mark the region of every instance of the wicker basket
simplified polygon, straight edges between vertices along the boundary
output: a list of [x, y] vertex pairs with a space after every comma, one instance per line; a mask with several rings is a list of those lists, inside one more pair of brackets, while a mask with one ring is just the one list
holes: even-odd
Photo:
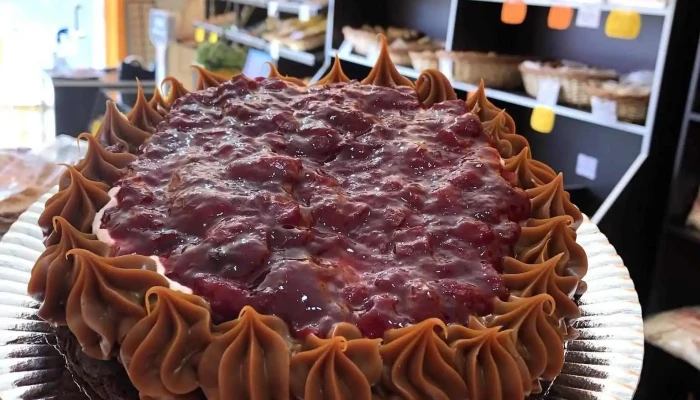
[[495, 88], [510, 89], [516, 89], [522, 86], [522, 80], [521, 75], [518, 70], [518, 66], [524, 59], [523, 57], [507, 55], [501, 55], [491, 52], [487, 53], [468, 51], [437, 51], [437, 57], [450, 59], [454, 61], [453, 71], [453, 76], [455, 80], [467, 83], [478, 84], [482, 79], [487, 86]]
[[560, 84], [561, 88], [560, 98], [565, 103], [577, 106], [590, 106], [590, 95], [584, 86], [589, 83], [600, 82], [618, 78], [618, 73], [612, 70], [597, 69], [577, 64], [567, 64], [559, 62], [553, 62], [541, 63], [529, 61], [525, 61], [518, 66], [521, 73], [526, 92], [531, 96], [536, 98], [539, 90], [539, 80], [543, 78], [548, 78], [557, 80]]
[[592, 98], [594, 96], [602, 99], [615, 101], [617, 103], [616, 108], [617, 118], [620, 120], [639, 123], [643, 123], [646, 119], [647, 112], [650, 96], [648, 89], [632, 90], [616, 90], [617, 83], [614, 82], [606, 87], [605, 82], [590, 82], [584, 85], [585, 89]]
[[414, 51], [409, 51], [408, 55], [409, 55], [411, 63], [414, 69], [418, 71], [423, 71], [427, 69], [439, 69], [439, 60], [435, 52], [427, 50], [418, 52]]

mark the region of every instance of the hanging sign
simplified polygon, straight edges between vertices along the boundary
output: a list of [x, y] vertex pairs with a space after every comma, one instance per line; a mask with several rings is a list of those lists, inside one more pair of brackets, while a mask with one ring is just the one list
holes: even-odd
[[309, 5], [307, 4], [302, 4], [300, 5], [299, 6], [299, 13], [298, 11], [299, 20], [303, 22], [309, 21], [311, 17], [311, 10]]
[[640, 14], [634, 11], [624, 10], [612, 10], [606, 19], [605, 30], [606, 35], [612, 38], [631, 40], [637, 38], [641, 32], [642, 19]]
[[602, 98], [595, 96], [591, 96], [591, 107], [594, 118], [605, 123], [610, 124], [617, 122], [617, 101]]
[[269, 49], [269, 53], [272, 58], [276, 60], [278, 60], [280, 56], [280, 45], [279, 41], [274, 41], [274, 40], [270, 42]]
[[551, 133], [553, 129], [556, 115], [554, 109], [557, 103], [560, 91], [560, 84], [558, 80], [549, 78], [540, 78], [538, 81], [538, 86], [537, 105], [534, 107], [531, 115], [530, 124], [533, 130], [542, 133]]
[[269, 1], [267, 7], [267, 12], [269, 17], [271, 17], [275, 18], [279, 16], [279, 3], [276, 1]]
[[219, 38], [218, 34], [215, 32], [210, 33], [210, 34], [208, 38], [208, 42], [213, 44], [218, 42]]
[[501, 15], [501, 21], [506, 24], [518, 25], [523, 23], [525, 19], [527, 12], [527, 5], [521, 0], [505, 0], [502, 6]]
[[441, 73], [451, 81], [453, 80], [453, 76], [454, 60], [450, 58], [440, 57], [439, 60], [439, 69]]
[[203, 27], [202, 29], [200, 26], [200, 28], [196, 28], [194, 34], [194, 38], [197, 43], [201, 43], [205, 41], [206, 36], [206, 32]]
[[550, 29], [561, 30], [565, 30], [569, 28], [572, 22], [574, 12], [573, 8], [565, 6], [553, 6], [549, 8], [548, 19], [548, 26]]

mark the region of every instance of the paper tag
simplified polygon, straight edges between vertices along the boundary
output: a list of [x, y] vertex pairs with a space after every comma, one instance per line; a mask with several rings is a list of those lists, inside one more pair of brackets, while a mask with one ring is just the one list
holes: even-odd
[[501, 21], [504, 23], [517, 25], [522, 23], [525, 19], [527, 12], [527, 5], [521, 0], [505, 0], [502, 6], [501, 15]]
[[560, 91], [560, 84], [558, 80], [550, 78], [540, 78], [538, 81], [538, 85], [537, 104], [547, 106], [554, 107], [557, 103]]
[[276, 1], [269, 1], [267, 6], [268, 16], [271, 17], [278, 17], [279, 13], [279, 3]]
[[271, 41], [269, 46], [269, 50], [270, 56], [276, 60], [279, 59], [280, 47], [280, 43], [277, 41]]
[[439, 70], [451, 81], [453, 80], [453, 76], [454, 60], [450, 58], [439, 58]]
[[366, 57], [372, 63], [370, 64], [375, 64], [377, 61], [379, 57], [380, 52], [380, 48], [379, 47], [375, 45], [370, 48]]
[[606, 20], [605, 31], [606, 35], [612, 38], [632, 40], [637, 38], [641, 30], [642, 19], [640, 14], [636, 12], [627, 10], [612, 10], [609, 14]]
[[346, 40], [344, 41], [343, 41], [338, 49], [337, 54], [342, 58], [343, 56], [347, 56], [351, 54], [353, 49], [353, 45], [352, 42]]
[[299, 13], [298, 11], [299, 20], [303, 22], [309, 21], [311, 16], [311, 12], [310, 8], [308, 4], [301, 4], [299, 7]]
[[194, 34], [194, 38], [197, 43], [201, 43], [204, 42], [206, 34], [205, 30], [204, 29], [200, 27], [201, 28], [196, 28]]
[[576, 174], [580, 176], [584, 177], [590, 180], [595, 180], [597, 176], [598, 159], [592, 156], [587, 155], [582, 153], [578, 153], [577, 160], [575, 170]]
[[213, 44], [218, 42], [219, 38], [218, 34], [214, 32], [211, 32], [208, 38], [209, 43], [211, 43]]
[[548, 28], [556, 30], [565, 30], [569, 28], [571, 24], [573, 17], [573, 8], [566, 6], [551, 6], [548, 15]]
[[592, 113], [595, 119], [608, 123], [613, 123], [617, 121], [617, 102], [613, 100], [604, 99], [596, 96], [591, 96], [591, 103]]
[[586, 4], [578, 7], [575, 23], [575, 26], [579, 27], [595, 29], [599, 28], [601, 21], [602, 13], [601, 4]]
[[532, 129], [538, 132], [547, 134], [552, 132], [554, 125], [556, 114], [555, 116], [554, 110], [550, 107], [542, 105], [538, 105], [533, 108], [531, 116], [530, 123]]

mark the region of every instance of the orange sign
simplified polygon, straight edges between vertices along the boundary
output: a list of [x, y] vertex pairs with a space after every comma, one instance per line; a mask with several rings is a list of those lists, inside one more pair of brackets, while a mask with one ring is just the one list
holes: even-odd
[[506, 0], [503, 4], [501, 12], [501, 19], [503, 23], [515, 25], [521, 24], [525, 19], [527, 12], [527, 5], [521, 0]]
[[568, 29], [572, 22], [573, 18], [574, 12], [573, 8], [564, 6], [554, 6], [550, 8], [548, 16], [548, 27], [552, 29], [559, 30], [564, 30]]

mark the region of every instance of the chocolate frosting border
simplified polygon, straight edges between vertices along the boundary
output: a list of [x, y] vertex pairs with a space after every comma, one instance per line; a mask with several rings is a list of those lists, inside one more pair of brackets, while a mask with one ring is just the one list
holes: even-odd
[[[510, 259], [507, 275], [520, 276], [511, 280], [510, 289], [526, 297], [511, 296], [507, 301], [494, 299], [494, 314], [471, 322], [469, 327], [447, 326], [438, 319], [428, 320], [403, 328], [386, 331], [383, 343], [376, 343], [384, 366], [378, 383], [374, 384], [376, 361], [372, 351], [352, 362], [362, 373], [372, 390], [372, 398], [391, 398], [399, 394], [408, 399], [481, 397], [468, 383], [478, 377], [465, 371], [477, 369], [458, 365], [464, 360], [465, 340], [474, 335], [489, 343], [488, 349], [511, 366], [496, 372], [508, 374], [498, 381], [501, 397], [507, 400], [513, 380], [524, 382], [523, 394], [539, 392], [539, 379], [553, 379], [562, 369], [566, 326], [557, 308], [557, 300], [551, 296], [556, 290], [540, 282], [545, 278], [564, 294], [570, 294], [574, 281], [580, 289], [585, 268], [585, 252], [575, 242], [575, 230], [583, 217], [563, 189], [563, 179], [561, 173], [550, 179], [550, 168], [531, 159], [528, 141], [516, 133], [512, 117], [489, 102], [482, 82], [478, 90], [470, 95], [465, 104], [466, 110], [477, 115], [504, 161], [504, 172], [512, 173], [533, 204], [532, 218], [523, 222], [523, 232], [545, 231], [549, 221], [560, 221], [538, 241], [531, 235], [521, 235], [515, 248], [523, 249], [530, 247], [537, 253], [536, 262]], [[275, 317], [260, 315], [248, 306], [238, 319], [219, 326], [212, 326], [206, 302], [201, 298], [175, 292], [159, 281], [149, 288], [128, 289], [129, 296], [118, 301], [141, 318], [112, 319], [111, 326], [96, 325], [87, 314], [71, 312], [76, 323], [67, 323], [89, 355], [100, 358], [113, 355], [119, 346], [122, 361], [143, 398], [197, 398], [202, 390], [210, 398], [217, 398], [217, 385], [206, 384], [212, 373], [202, 374], [202, 359], [209, 349], [237, 326], [267, 326], [263, 320], [281, 329], [270, 329], [270, 341], [284, 344], [284, 350], [278, 345], [274, 355], [298, 360], [293, 375], [284, 367], [278, 376], [298, 379], [283, 389], [277, 386], [278, 395], [262, 396], [249, 390], [246, 398], [287, 398], [301, 395], [300, 381], [304, 380], [303, 396], [308, 397], [307, 390], [317, 393], [319, 384], [330, 384], [330, 393], [345, 396], [334, 382], [347, 380], [357, 382], [357, 370], [349, 366], [331, 373], [326, 366], [322, 377], [312, 374], [311, 369], [330, 365], [326, 360], [330, 352], [336, 360], [354, 359], [347, 354], [350, 344], [362, 339], [352, 329], [339, 327], [328, 337], [300, 345], [292, 340]], [[135, 151], [151, 135], [108, 104], [108, 114], [98, 135], [111, 151]], [[414, 88], [417, 96], [425, 96], [428, 77], [423, 80], [420, 88], [399, 73], [389, 58], [385, 38], [379, 36], [382, 44], [378, 62], [363, 83], [389, 87], [408, 86]], [[49, 200], [42, 220], [61, 214], [49, 204], [72, 203], [73, 191], [86, 187], [99, 198], [106, 185], [86, 180], [76, 169], [69, 169], [70, 185]], [[185, 345], [179, 334], [175, 350], [157, 340], [150, 340], [150, 348], [142, 349], [147, 338], [167, 336], [162, 326], [183, 326], [182, 320], [190, 322], [201, 337]], [[170, 108], [178, 98], [188, 93], [177, 80], [168, 77], [171, 87], [166, 99], [155, 97], [149, 102], [141, 101], [143, 113], [150, 117]], [[90, 271], [96, 276], [108, 270], [114, 276], [124, 275], [102, 257], [95, 255], [100, 262], [84, 262], [78, 271]], [[437, 71], [430, 73], [431, 80], [443, 86], [434, 89], [445, 91], [445, 100], [454, 92], [446, 78]], [[164, 349], [164, 356], [133, 363], [134, 354], [151, 354], [154, 348]], [[187, 360], [185, 376], [179, 376], [172, 368], [174, 359]], [[124, 263], [125, 270], [140, 271], [155, 283], [157, 273]], [[396, 365], [411, 359], [416, 366], [407, 370]], [[97, 205], [88, 203], [78, 214], [90, 213]], [[79, 273], [63, 268], [61, 272], [81, 278]], [[83, 254], [74, 249], [66, 252], [71, 256]], [[110, 313], [114, 304], [110, 303], [103, 313]], [[187, 357], [181, 357], [183, 345], [187, 350]], [[566, 289], [555, 283], [567, 281]], [[76, 297], [86, 296], [76, 288]], [[290, 361], [275, 364], [290, 367]]]

